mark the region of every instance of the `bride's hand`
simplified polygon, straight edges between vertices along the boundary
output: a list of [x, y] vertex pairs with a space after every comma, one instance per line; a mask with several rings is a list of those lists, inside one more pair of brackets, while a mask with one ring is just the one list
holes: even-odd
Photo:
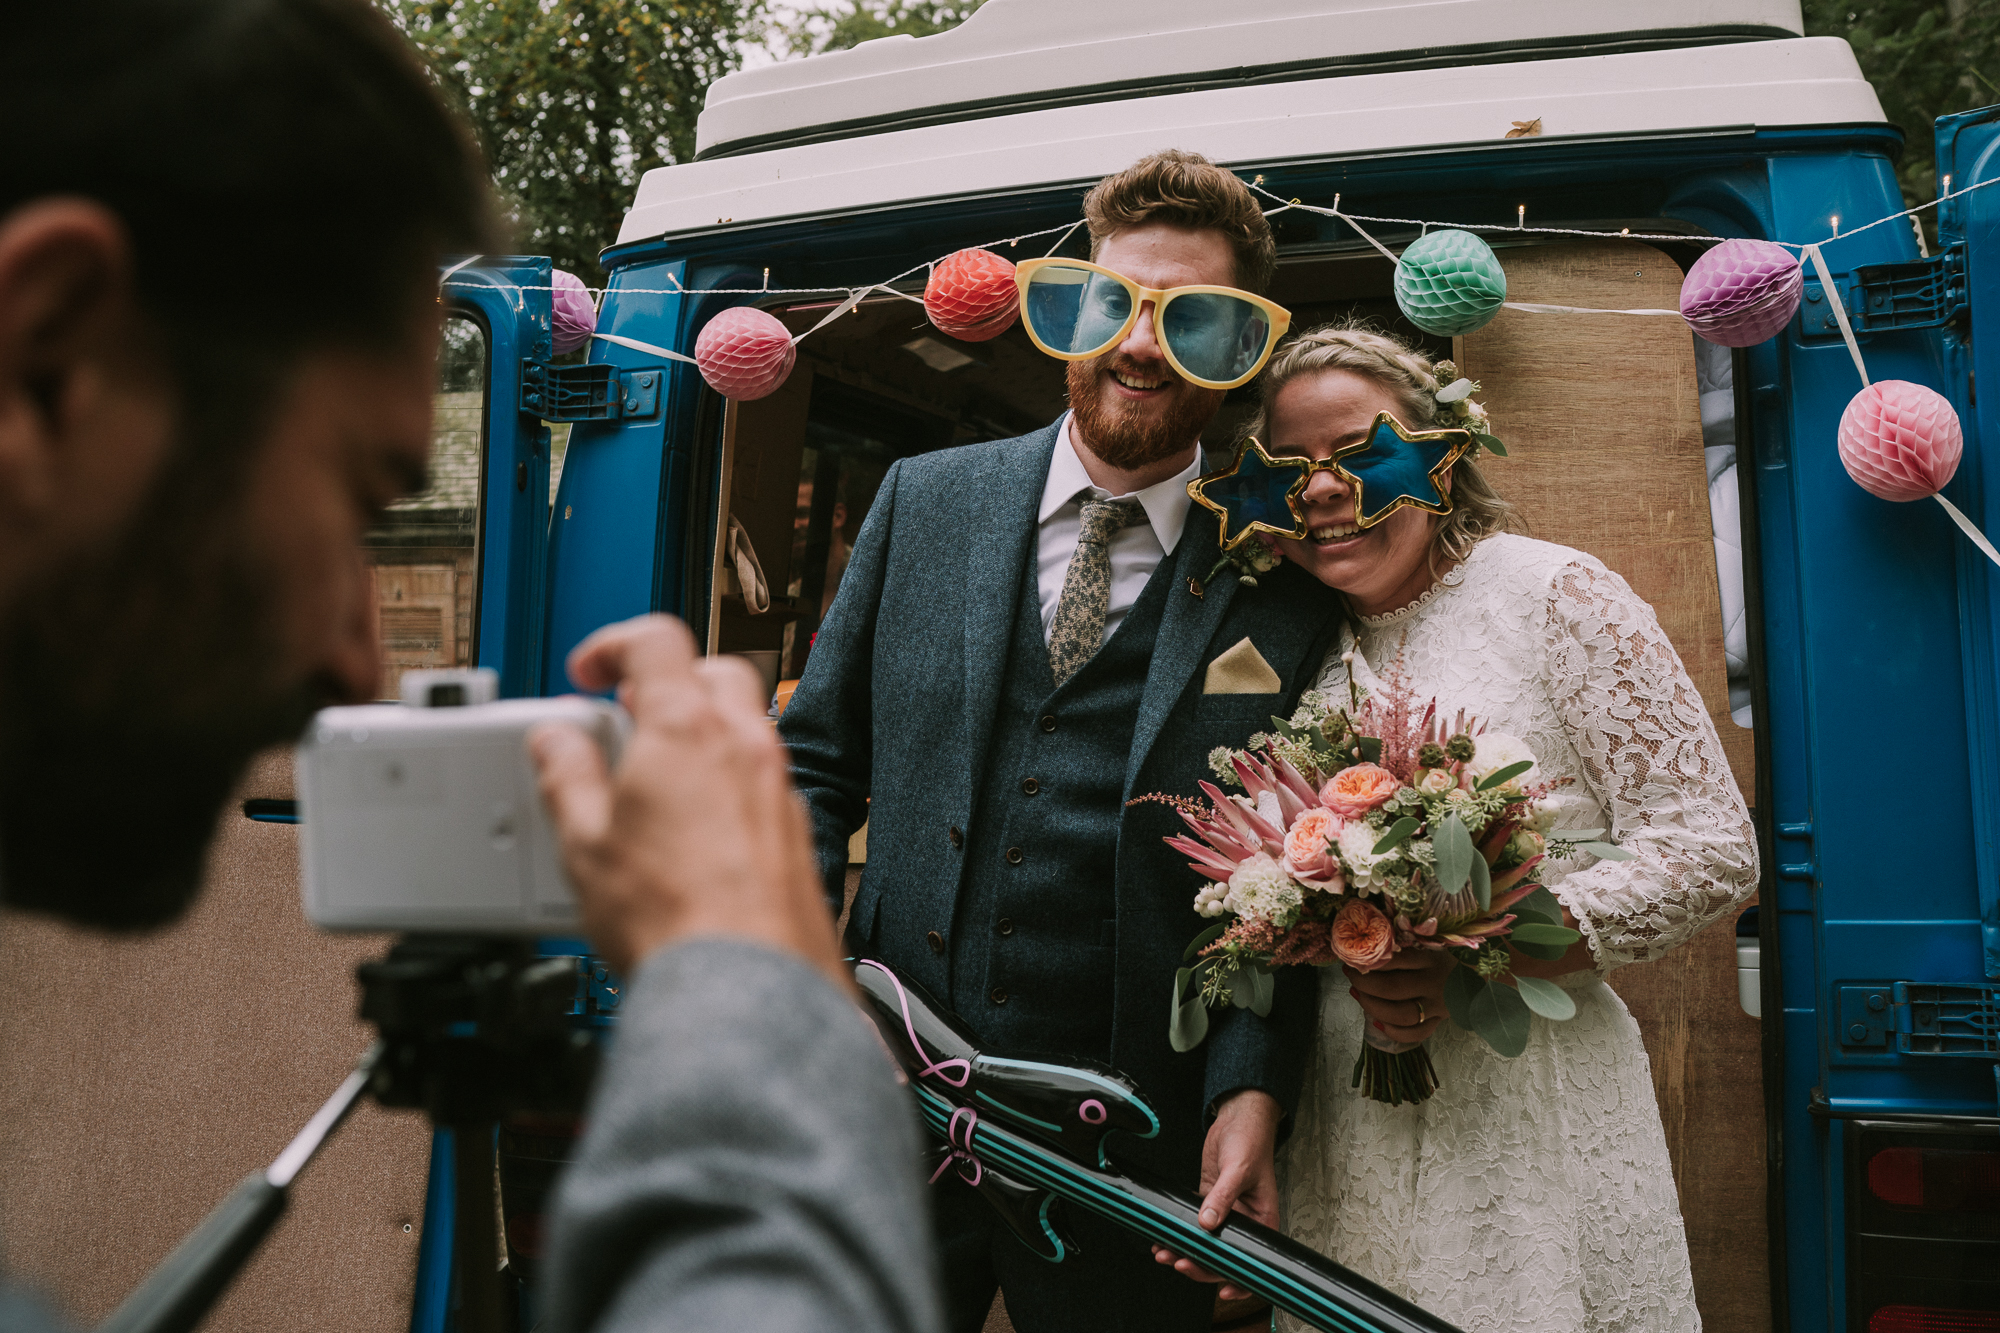
[[1442, 950], [1412, 949], [1400, 953], [1376, 969], [1365, 972], [1343, 965], [1353, 995], [1374, 1027], [1398, 1043], [1415, 1043], [1427, 1039], [1445, 1018], [1444, 982], [1454, 963]]

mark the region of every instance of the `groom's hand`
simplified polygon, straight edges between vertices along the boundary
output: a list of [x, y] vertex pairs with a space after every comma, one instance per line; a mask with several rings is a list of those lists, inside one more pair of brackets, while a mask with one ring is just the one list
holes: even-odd
[[[1231, 1211], [1239, 1212], [1275, 1230], [1279, 1226], [1278, 1192], [1274, 1156], [1281, 1111], [1275, 1099], [1261, 1090], [1245, 1089], [1222, 1099], [1205, 1141], [1201, 1177], [1204, 1197], [1199, 1215], [1200, 1224], [1209, 1231], [1217, 1230]], [[1189, 1260], [1154, 1245], [1155, 1260], [1195, 1280], [1213, 1283], [1223, 1279]], [[1226, 1282], [1218, 1293], [1220, 1300], [1240, 1300], [1252, 1294]]]

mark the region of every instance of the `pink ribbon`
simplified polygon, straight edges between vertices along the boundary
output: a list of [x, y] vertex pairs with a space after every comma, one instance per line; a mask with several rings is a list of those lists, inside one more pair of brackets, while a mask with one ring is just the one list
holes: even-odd
[[[946, 1137], [948, 1153], [928, 1182], [934, 1185], [949, 1167], [957, 1165], [961, 1179], [970, 1185], [977, 1186], [983, 1178], [983, 1165], [973, 1151], [973, 1133], [979, 1121], [976, 1112], [966, 1107], [957, 1107], [948, 1123]], [[961, 1117], [964, 1127], [962, 1140], [960, 1136]]]
[[[919, 1059], [929, 1060], [930, 1057], [916, 1031], [906, 990], [892, 971], [876, 961], [860, 959], [860, 965], [875, 968], [888, 978], [896, 991], [910, 1042]], [[934, 1061], [919, 1071], [918, 1076], [923, 1077], [935, 1074], [943, 1081], [958, 1089], [964, 1088], [969, 1081], [971, 1070], [970, 1062], [962, 1057], [946, 1060]], [[956, 1068], [957, 1078], [945, 1072]]]

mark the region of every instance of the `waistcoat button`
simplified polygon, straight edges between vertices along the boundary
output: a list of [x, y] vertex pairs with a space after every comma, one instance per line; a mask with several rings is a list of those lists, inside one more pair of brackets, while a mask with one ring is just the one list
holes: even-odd
[[1024, 859], [1024, 855], [1020, 847], [1010, 847], [1005, 854], [1005, 859], [1009, 865], [1020, 865]]
[[1003, 917], [998, 920], [997, 925], [998, 933], [1003, 936], [1010, 936], [1014, 931], [1015, 927], [1010, 918]]
[[1030, 777], [1023, 780], [1020, 788], [1024, 794], [1030, 796], [1037, 794], [1040, 788], [1037, 779]]
[[962, 849], [964, 841], [964, 836], [961, 829], [956, 826], [950, 826], [948, 830], [948, 840], [953, 849]]
[[942, 934], [936, 930], [930, 930], [926, 937], [928, 945], [934, 954], [941, 955], [945, 952], [946, 943]]
[[1047, 734], [1055, 731], [1057, 726], [1056, 717], [1052, 714], [1044, 714], [1039, 720], [1040, 729]]
[[996, 987], [991, 991], [990, 998], [993, 1004], [999, 1005], [1003, 1005], [1007, 1002], [1008, 994], [1006, 990], [1002, 987]]

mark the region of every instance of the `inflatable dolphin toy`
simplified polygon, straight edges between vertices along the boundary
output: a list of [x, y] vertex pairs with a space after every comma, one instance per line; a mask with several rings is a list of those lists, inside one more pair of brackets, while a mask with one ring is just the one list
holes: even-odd
[[1076, 1248], [1062, 1227], [1061, 1206], [1083, 1207], [1198, 1263], [1328, 1333], [1460, 1333], [1456, 1327], [1269, 1228], [1234, 1213], [1213, 1233], [1199, 1226], [1200, 1198], [1114, 1160], [1117, 1133], [1151, 1138], [1160, 1121], [1129, 1078], [1094, 1064], [1019, 1060], [983, 1051], [961, 1022], [916, 983], [885, 963], [858, 959], [853, 974], [885, 1043], [909, 1080], [927, 1126], [941, 1141], [932, 1156], [933, 1182], [952, 1170], [987, 1199], [1023, 1243], [1046, 1260], [1059, 1262]]

